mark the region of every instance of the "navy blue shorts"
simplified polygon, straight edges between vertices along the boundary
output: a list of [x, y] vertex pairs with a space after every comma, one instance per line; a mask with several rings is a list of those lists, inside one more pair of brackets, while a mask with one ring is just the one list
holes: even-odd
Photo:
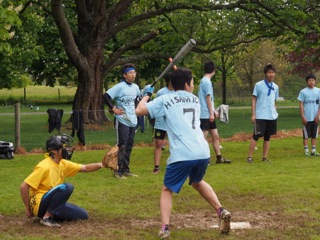
[[256, 119], [256, 121], [254, 125], [254, 135], [261, 137], [264, 136], [269, 136], [273, 135], [277, 133], [277, 120], [266, 120]]
[[181, 161], [170, 164], [166, 167], [166, 172], [164, 178], [164, 186], [171, 190], [172, 192], [179, 193], [184, 183], [189, 176], [189, 186], [193, 183], [199, 183], [203, 178], [206, 172], [206, 171], [208, 164], [210, 158], [207, 159], [193, 160], [185, 161]]
[[207, 131], [213, 129], [217, 129], [216, 121], [215, 120], [212, 122], [211, 123], [209, 119], [200, 119], [200, 127], [202, 131]]
[[314, 121], [309, 121], [311, 122], [307, 122], [307, 124], [302, 126], [303, 132], [303, 137], [304, 139], [313, 138], [317, 138], [318, 136], [318, 123], [317, 123]]
[[166, 131], [164, 130], [158, 129], [154, 129], [153, 136], [153, 138], [157, 139], [164, 140], [166, 135]]

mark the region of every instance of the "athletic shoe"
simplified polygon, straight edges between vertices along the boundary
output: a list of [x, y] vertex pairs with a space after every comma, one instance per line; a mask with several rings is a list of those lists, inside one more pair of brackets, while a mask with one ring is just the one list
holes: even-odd
[[310, 151], [306, 152], [305, 151], [304, 156], [309, 157], [307, 156], [311, 156], [310, 152], [308, 152]]
[[247, 162], [249, 163], [253, 163], [253, 161], [252, 157], [247, 157]]
[[269, 159], [267, 157], [263, 157], [262, 160], [262, 162], [269, 162]]
[[229, 164], [233, 161], [226, 159], [222, 157], [218, 160], [217, 158], [216, 163], [217, 164], [224, 163]]
[[311, 156], [320, 156], [320, 154], [316, 151], [314, 152], [313, 153], [312, 151]]
[[131, 172], [124, 172], [123, 175], [125, 177], [137, 177], [139, 176]]
[[219, 221], [219, 225], [220, 233], [223, 234], [228, 234], [230, 230], [231, 213], [225, 209], [223, 209], [220, 214]]
[[158, 174], [160, 172], [160, 168], [154, 168], [153, 172], [154, 174]]
[[40, 224], [45, 226], [52, 227], [60, 228], [62, 226], [56, 222], [55, 221], [53, 218], [54, 217], [50, 217], [48, 218], [44, 218], [40, 220]]
[[168, 239], [170, 236], [170, 231], [168, 230], [163, 230], [161, 229], [158, 234], [158, 237], [160, 237], [160, 239]]
[[120, 179], [127, 179], [122, 173], [118, 172], [114, 172], [114, 177]]

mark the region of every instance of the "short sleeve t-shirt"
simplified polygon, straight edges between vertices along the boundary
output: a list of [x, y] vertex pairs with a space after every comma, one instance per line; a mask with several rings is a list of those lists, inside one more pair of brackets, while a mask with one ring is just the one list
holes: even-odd
[[[272, 81], [272, 86], [270, 83], [266, 83], [265, 80], [261, 80], [255, 84], [254, 90], [252, 95], [257, 97], [256, 107], [255, 111], [256, 117], [256, 119], [267, 120], [274, 120], [278, 118], [278, 114], [275, 107], [275, 101], [278, 99], [279, 95], [279, 89], [277, 85], [273, 82]], [[269, 86], [266, 85], [269, 84]], [[272, 89], [269, 88], [274, 88]]]
[[146, 104], [149, 113], [152, 118], [165, 117], [165, 120], [167, 128], [167, 132], [170, 144], [170, 155], [167, 161], [168, 165], [175, 162], [192, 160], [205, 159], [210, 158], [210, 151], [209, 146], [200, 128], [200, 107], [199, 98], [191, 93], [184, 91], [179, 91], [163, 95]]
[[135, 127], [137, 124], [137, 117], [135, 113], [135, 100], [137, 96], [139, 96], [140, 92], [139, 88], [135, 83], [129, 84], [124, 81], [123, 81], [110, 88], [107, 92], [112, 99], [115, 99], [116, 107], [124, 110], [124, 114], [120, 115], [115, 115], [118, 121], [127, 126], [131, 127]]
[[[155, 119], [155, 123], [154, 128], [157, 129], [163, 130], [166, 131], [166, 128], [165, 121], [164, 117], [160, 117]], [[174, 92], [175, 91], [170, 90], [166, 87], [165, 87], [161, 89], [157, 92], [156, 97], [158, 97], [162, 95]]]
[[211, 80], [207, 77], [205, 76], [201, 79], [198, 92], [198, 96], [200, 100], [201, 111], [200, 118], [203, 119], [209, 119], [210, 115], [210, 113], [207, 105], [206, 98], [209, 94], [210, 96], [210, 97], [212, 105], [212, 109], [214, 110], [214, 105], [213, 86]]
[[304, 114], [306, 118], [307, 121], [314, 121], [314, 119], [318, 113], [319, 108], [320, 94], [320, 89], [316, 87], [312, 88], [309, 88], [307, 87], [302, 90], [301, 90], [297, 99], [301, 102], [303, 103], [304, 109]]
[[65, 177], [73, 176], [80, 171], [82, 165], [66, 160], [62, 159], [58, 164], [49, 157], [43, 160], [36, 165], [32, 173], [24, 180], [30, 187], [29, 193], [30, 203], [30, 207], [34, 215], [37, 216], [41, 200], [44, 194], [49, 191], [56, 186], [64, 182]]

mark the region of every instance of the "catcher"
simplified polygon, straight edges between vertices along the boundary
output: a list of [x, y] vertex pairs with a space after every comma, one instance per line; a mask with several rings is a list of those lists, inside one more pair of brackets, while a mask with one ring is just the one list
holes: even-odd
[[87, 164], [80, 164], [69, 161], [72, 156], [73, 150], [70, 145], [72, 138], [67, 135], [57, 135], [49, 138], [46, 142], [46, 147], [47, 153], [45, 159], [38, 163], [31, 174], [24, 180], [20, 186], [20, 191], [23, 202], [25, 206], [27, 218], [35, 217], [40, 218], [40, 224], [49, 227], [62, 227], [57, 221], [74, 220], [84, 220], [88, 219], [88, 213], [82, 208], [67, 202], [72, 193], [74, 188], [72, 184], [64, 182], [65, 177], [73, 176], [79, 172], [92, 172], [105, 167], [117, 170], [117, 165], [103, 159], [103, 162]]

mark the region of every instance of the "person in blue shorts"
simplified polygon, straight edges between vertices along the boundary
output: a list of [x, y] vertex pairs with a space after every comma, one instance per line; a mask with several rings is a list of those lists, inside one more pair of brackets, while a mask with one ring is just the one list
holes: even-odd
[[[169, 225], [172, 207], [172, 197], [173, 193], [179, 193], [186, 179], [189, 178], [189, 183], [215, 210], [220, 220], [220, 227], [221, 233], [229, 234], [231, 216], [230, 212], [223, 208], [211, 186], [203, 180], [208, 164], [210, 157], [210, 151], [208, 143], [205, 138], [200, 127], [200, 105], [198, 97], [192, 94], [194, 87], [194, 82], [191, 70], [184, 68], [177, 68], [171, 75], [171, 82], [175, 92], [173, 93], [162, 95], [147, 103], [149, 96], [143, 97], [136, 109], [136, 114], [140, 116], [150, 114], [152, 118], [165, 117], [166, 126], [170, 147], [170, 155], [167, 161], [167, 165], [160, 197], [160, 203], [161, 219], [162, 225], [158, 235], [162, 240], [170, 237]], [[151, 87], [146, 86], [143, 91], [144, 95], [153, 91]]]
[[[165, 121], [164, 117], [160, 117], [155, 119], [154, 131], [153, 135], [155, 147], [154, 152], [154, 168], [153, 173], [155, 174], [159, 173], [160, 169], [160, 165], [161, 155], [163, 148], [164, 141], [166, 134], [166, 130]], [[161, 89], [157, 91], [156, 97], [173, 92], [173, 88], [170, 81], [171, 71], [164, 76], [164, 78], [166, 82], [166, 87], [162, 88]]]
[[[320, 156], [316, 148], [318, 133], [318, 128], [320, 112], [319, 106], [320, 96], [320, 89], [316, 87], [316, 78], [314, 74], [308, 74], [305, 79], [307, 84], [307, 87], [301, 90], [298, 96], [300, 111], [301, 118], [302, 122], [303, 137], [304, 155], [307, 156]], [[308, 138], [311, 138], [311, 153], [310, 155], [308, 144]]]
[[264, 79], [256, 83], [253, 92], [251, 110], [252, 112], [251, 121], [254, 125], [254, 132], [250, 144], [247, 160], [248, 163], [252, 163], [253, 161], [252, 155], [256, 147], [257, 142], [260, 137], [264, 137], [263, 148], [263, 153], [262, 162], [268, 162], [268, 153], [270, 145], [270, 136], [276, 134], [277, 130], [277, 122], [278, 114], [276, 108], [276, 101], [279, 96], [279, 90], [278, 86], [274, 82], [276, 70], [272, 64], [267, 64], [263, 70], [265, 77]]
[[[129, 167], [130, 161], [130, 156], [132, 151], [136, 129], [137, 123], [137, 117], [135, 113], [135, 107], [139, 98], [140, 94], [140, 90], [137, 84], [134, 83], [137, 74], [135, 65], [131, 63], [127, 63], [122, 67], [121, 71], [123, 78], [121, 82], [115, 85], [106, 92], [103, 97], [105, 103], [114, 114], [114, 123], [117, 135], [117, 145], [119, 148], [118, 158], [118, 162], [119, 170], [113, 174], [115, 177], [121, 179], [125, 179], [128, 177], [137, 177], [137, 175], [131, 172]], [[111, 102], [115, 98], [115, 105]]]

